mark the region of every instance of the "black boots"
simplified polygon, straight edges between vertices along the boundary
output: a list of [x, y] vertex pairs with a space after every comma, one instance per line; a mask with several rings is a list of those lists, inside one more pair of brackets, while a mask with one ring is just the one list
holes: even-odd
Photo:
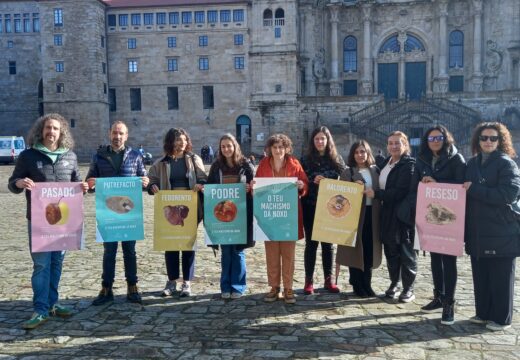
[[453, 325], [454, 323], [454, 304], [455, 304], [454, 300], [444, 300], [442, 306], [443, 311], [442, 312], [441, 324], [446, 325]]
[[432, 301], [425, 305], [421, 307], [421, 310], [425, 312], [434, 312], [439, 310], [443, 308], [442, 300], [442, 296], [440, 292], [438, 290], [434, 289], [433, 294], [434, 292], [434, 296]]

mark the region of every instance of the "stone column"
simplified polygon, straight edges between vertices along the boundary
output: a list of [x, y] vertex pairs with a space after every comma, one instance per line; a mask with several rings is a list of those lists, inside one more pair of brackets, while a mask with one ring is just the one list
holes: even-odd
[[401, 32], [398, 36], [398, 40], [400, 44], [399, 62], [398, 73], [398, 87], [399, 99], [405, 99], [406, 95], [405, 86], [405, 74], [406, 64], [405, 60], [406, 54], [404, 49], [407, 36], [405, 32]]
[[362, 6], [364, 26], [363, 35], [363, 54], [362, 95], [371, 95], [373, 92], [373, 85], [371, 61], [371, 16], [372, 4], [368, 3], [364, 3]]
[[331, 67], [330, 90], [330, 96], [337, 96], [341, 95], [341, 86], [339, 78], [339, 68], [338, 45], [338, 22], [339, 6], [333, 5], [329, 7], [330, 12], [331, 34]]
[[448, 68], [447, 60], [448, 58], [448, 37], [447, 30], [448, 0], [443, 0], [439, 2], [439, 71], [437, 79], [437, 88], [438, 92], [442, 93], [446, 93], [448, 90], [449, 77], [447, 72]]
[[483, 79], [483, 75], [481, 70], [482, 56], [482, 0], [473, 0], [474, 20], [474, 28], [473, 61], [473, 77], [472, 81], [473, 87], [473, 91], [478, 92], [482, 91]]

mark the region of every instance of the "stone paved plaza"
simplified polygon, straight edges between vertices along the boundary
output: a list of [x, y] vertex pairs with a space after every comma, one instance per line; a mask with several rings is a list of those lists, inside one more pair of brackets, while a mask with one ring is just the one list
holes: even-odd
[[[422, 314], [419, 308], [430, 299], [432, 289], [428, 256], [419, 258], [419, 272], [416, 284], [416, 300], [408, 305], [380, 299], [361, 299], [352, 295], [352, 288], [346, 285], [349, 270], [343, 268], [339, 280], [341, 294], [329, 294], [320, 289], [316, 295], [303, 296], [303, 241], [297, 244], [295, 284], [298, 296], [296, 305], [286, 305], [282, 302], [267, 304], [261, 300], [267, 288], [263, 243], [247, 251], [248, 285], [246, 296], [237, 300], [224, 301], [219, 298], [220, 259], [204, 246], [201, 235], [198, 240], [199, 249], [196, 260], [196, 278], [192, 286], [195, 295], [187, 299], [159, 297], [166, 279], [163, 253], [152, 251], [152, 197], [144, 193], [146, 241], [137, 242], [139, 286], [143, 294], [143, 306], [127, 303], [121, 252], [118, 256], [115, 287], [115, 303], [95, 308], [90, 304], [100, 289], [102, 246], [94, 241], [94, 195], [85, 196], [86, 222], [86, 250], [67, 253], [65, 258], [60, 290], [61, 302], [75, 309], [73, 317], [67, 320], [53, 319], [35, 330], [25, 331], [20, 326], [32, 313], [32, 293], [30, 279], [32, 265], [28, 249], [24, 196], [9, 193], [6, 184], [13, 166], [1, 166], [0, 209], [0, 235], [0, 359], [148, 359], [161, 358], [184, 359], [256, 359], [279, 358], [366, 359], [520, 359], [520, 299], [518, 275], [513, 327], [506, 331], [493, 333], [467, 320], [474, 315], [473, 294], [469, 257], [459, 258], [459, 278], [457, 289], [456, 323], [452, 327], [440, 325], [440, 314]], [[382, 293], [388, 285], [385, 263], [374, 274], [374, 289]], [[315, 283], [323, 286], [321, 264], [318, 259]], [[88, 170], [82, 166], [82, 176]]]

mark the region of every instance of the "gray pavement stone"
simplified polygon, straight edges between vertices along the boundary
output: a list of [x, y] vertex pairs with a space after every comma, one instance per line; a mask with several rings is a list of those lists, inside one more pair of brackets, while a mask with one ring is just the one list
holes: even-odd
[[[0, 190], [0, 270], [0, 359], [161, 359], [275, 359], [284, 358], [307, 359], [425, 359], [429, 360], [520, 359], [518, 311], [520, 303], [518, 292], [515, 297], [515, 321], [511, 329], [501, 332], [490, 332], [483, 327], [469, 322], [468, 318], [474, 315], [473, 291], [469, 258], [464, 256], [458, 259], [459, 276], [457, 291], [456, 324], [450, 327], [440, 325], [440, 314], [422, 314], [419, 307], [430, 300], [432, 285], [428, 257], [419, 256], [419, 270], [416, 285], [416, 300], [407, 305], [378, 298], [360, 299], [353, 295], [351, 287], [347, 286], [348, 270], [342, 269], [339, 284], [342, 290], [341, 294], [329, 294], [320, 289], [315, 295], [303, 296], [303, 241], [297, 244], [295, 283], [298, 304], [292, 306], [279, 302], [267, 304], [262, 301], [267, 285], [263, 243], [247, 250], [248, 290], [243, 298], [236, 300], [221, 300], [219, 292], [220, 260], [204, 244], [200, 232], [192, 297], [180, 300], [178, 296], [163, 298], [158, 295], [166, 280], [163, 253], [152, 251], [153, 224], [151, 219], [153, 197], [144, 194], [146, 240], [137, 243], [139, 286], [143, 296], [143, 306], [127, 303], [122, 254], [118, 252], [114, 303], [98, 307], [90, 306], [100, 288], [103, 245], [94, 242], [94, 196], [85, 196], [86, 250], [66, 253], [60, 290], [61, 302], [74, 310], [74, 316], [66, 320], [53, 318], [41, 327], [31, 331], [21, 330], [21, 324], [32, 314], [32, 292], [30, 282], [32, 266], [28, 249], [24, 196], [9, 193], [4, 185]], [[384, 263], [373, 275], [374, 289], [382, 293], [389, 284]], [[317, 287], [322, 286], [321, 262], [319, 253], [314, 281]], [[0, 175], [5, 184], [13, 166], [0, 166]]]

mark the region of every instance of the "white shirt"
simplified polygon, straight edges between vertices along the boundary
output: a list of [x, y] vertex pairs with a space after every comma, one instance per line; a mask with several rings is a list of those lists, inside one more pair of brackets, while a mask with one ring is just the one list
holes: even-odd
[[[371, 188], [373, 187], [371, 174], [369, 169], [367, 168], [359, 168], [359, 171], [363, 178], [365, 183], [365, 189]], [[367, 206], [371, 206], [372, 204], [372, 198], [368, 198], [367, 196], [366, 200], [366, 204]]]

